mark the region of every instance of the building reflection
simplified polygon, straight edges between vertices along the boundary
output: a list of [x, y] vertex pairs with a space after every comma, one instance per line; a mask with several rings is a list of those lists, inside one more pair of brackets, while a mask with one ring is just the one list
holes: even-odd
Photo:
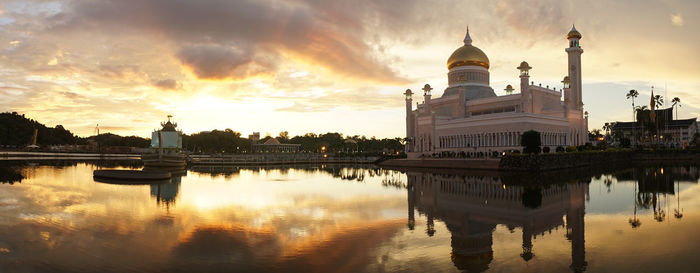
[[176, 199], [179, 193], [181, 181], [183, 176], [186, 176], [186, 170], [176, 172], [171, 172], [171, 178], [170, 183], [156, 184], [150, 184], [150, 195], [156, 199], [157, 204], [164, 207], [168, 209], [175, 206]]
[[675, 196], [676, 206], [673, 215], [676, 219], [681, 219], [683, 215], [680, 200], [680, 183], [690, 183], [697, 184], [700, 177], [700, 169], [694, 166], [668, 166], [666, 167], [653, 167], [633, 168], [616, 172], [610, 176], [612, 180], [613, 176], [619, 183], [634, 183], [634, 194], [633, 198], [634, 206], [633, 217], [628, 220], [629, 224], [634, 228], [641, 226], [642, 222], [637, 216], [638, 209], [649, 210], [653, 210], [653, 219], [658, 222], [663, 222], [669, 217], [668, 213], [668, 207], [673, 200], [669, 200], [669, 196]]
[[431, 237], [435, 232], [434, 219], [444, 222], [451, 235], [452, 261], [458, 269], [470, 272], [482, 272], [488, 269], [493, 257], [493, 232], [498, 224], [504, 225], [512, 231], [516, 228], [522, 228], [522, 259], [527, 262], [535, 256], [536, 251], [532, 241], [538, 236], [546, 236], [552, 229], [566, 228], [566, 238], [571, 244], [571, 271], [582, 272], [586, 270], [584, 218], [586, 198], [588, 194], [588, 183], [555, 184], [539, 187], [529, 187], [504, 184], [498, 176], [479, 176], [445, 175], [414, 172], [408, 172], [408, 229], [415, 229], [415, 210], [427, 217], [426, 234]]

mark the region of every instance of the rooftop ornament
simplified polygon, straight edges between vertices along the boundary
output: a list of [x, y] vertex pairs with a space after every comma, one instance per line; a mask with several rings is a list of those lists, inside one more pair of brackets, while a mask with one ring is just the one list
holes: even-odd
[[422, 90], [424, 91], [424, 95], [428, 96], [431, 95], [431, 90], [433, 90], [433, 89], [429, 84], [425, 84]]
[[563, 83], [565, 89], [568, 88], [570, 88], [570, 82], [571, 84], [569, 76], [565, 76], [561, 82]]
[[512, 85], [508, 84], [510, 85], [507, 85], [505, 89], [504, 89], [508, 95], [512, 94], [513, 90], [514, 92], [514, 87], [513, 89]]
[[519, 76], [529, 76], [529, 70], [532, 69], [527, 62], [523, 61], [517, 69], [521, 72], [521, 75]]
[[411, 99], [413, 94], [411, 90], [410, 89], [406, 89], [405, 93], [404, 93], [406, 100], [410, 100]]

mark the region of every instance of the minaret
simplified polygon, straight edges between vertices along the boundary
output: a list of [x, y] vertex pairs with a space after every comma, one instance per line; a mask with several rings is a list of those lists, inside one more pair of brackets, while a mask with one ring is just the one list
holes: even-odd
[[424, 105], [426, 112], [426, 113], [431, 114], [430, 104], [431, 96], [431, 92], [432, 88], [429, 84], [425, 84], [422, 90], [424, 91]]
[[581, 110], [583, 106], [582, 99], [582, 90], [581, 67], [581, 55], [583, 51], [579, 44], [579, 40], [583, 37], [576, 29], [574, 25], [571, 30], [567, 35], [567, 39], [569, 40], [569, 47], [565, 50], [568, 55], [568, 74], [570, 81], [570, 87], [572, 95], [570, 98], [575, 108], [570, 110]]
[[434, 151], [435, 139], [434, 141], [435, 134], [434, 117], [432, 113], [431, 100], [431, 90], [433, 89], [429, 84], [425, 84], [422, 90], [424, 91], [424, 103], [423, 107], [424, 113], [430, 117], [431, 123], [430, 121], [431, 130], [427, 137], [425, 141], [426, 147], [423, 151]]
[[569, 111], [576, 109], [576, 105], [572, 97], [571, 82], [569, 76], [565, 76], [561, 83], [563, 83], [564, 99], [564, 113], [565, 111], [564, 117], [568, 119], [568, 115]]
[[532, 111], [531, 94], [529, 88], [529, 70], [532, 69], [527, 62], [523, 61], [517, 69], [520, 71], [520, 77], [521, 81], [520, 85], [521, 95], [521, 111], [530, 113], [534, 111]]
[[408, 88], [404, 94], [406, 102], [406, 137], [405, 152], [409, 152], [414, 151], [413, 146], [415, 138], [414, 133], [414, 120], [413, 122], [414, 116], [412, 110], [412, 91]]

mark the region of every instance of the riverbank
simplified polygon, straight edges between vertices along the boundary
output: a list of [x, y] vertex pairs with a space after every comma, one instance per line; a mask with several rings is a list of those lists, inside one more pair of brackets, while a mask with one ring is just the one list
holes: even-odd
[[519, 172], [546, 171], [585, 168], [600, 166], [630, 166], [634, 164], [659, 164], [664, 163], [695, 164], [700, 163], [700, 153], [676, 151], [589, 151], [585, 152], [561, 153], [553, 153], [533, 155], [513, 154], [495, 158], [481, 159], [459, 158], [434, 158], [412, 159], [394, 159], [381, 162], [377, 165], [384, 167], [405, 168], [462, 169]]
[[471, 158], [421, 158], [419, 159], [392, 159], [379, 162], [377, 165], [384, 167], [413, 168], [444, 169], [460, 169], [483, 170], [499, 170], [500, 158], [481, 158], [477, 159]]
[[376, 157], [325, 157], [321, 154], [250, 154], [246, 155], [224, 155], [220, 156], [204, 155], [190, 155], [190, 165], [218, 166], [240, 166], [263, 165], [285, 165], [308, 164], [361, 164], [374, 163], [380, 158]]
[[97, 153], [69, 153], [47, 152], [14, 151], [0, 151], [0, 160], [42, 160], [65, 159], [73, 159], [78, 160], [83, 159], [87, 160], [94, 159], [140, 159], [140, 154], [117, 154], [109, 153], [111, 154]]

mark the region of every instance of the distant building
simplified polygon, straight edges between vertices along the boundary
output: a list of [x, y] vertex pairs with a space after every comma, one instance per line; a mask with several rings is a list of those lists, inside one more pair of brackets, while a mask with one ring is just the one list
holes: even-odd
[[152, 132], [151, 145], [151, 149], [157, 149], [161, 147], [166, 150], [178, 150], [182, 149], [182, 131], [175, 130], [178, 124], [170, 121], [171, 116], [168, 116], [168, 121], [164, 123], [161, 123], [162, 128], [159, 130], [155, 130]]
[[439, 153], [443, 151], [473, 153], [483, 152], [490, 153], [521, 149], [520, 138], [525, 131], [532, 130], [540, 132], [543, 146], [553, 147], [585, 144], [588, 139], [588, 119], [582, 103], [581, 55], [583, 51], [578, 42], [583, 37], [574, 27], [566, 36], [570, 46], [565, 49], [568, 61], [562, 89], [534, 84], [530, 79], [529, 71], [533, 68], [526, 62], [522, 62], [518, 68], [519, 72], [520, 93], [512, 94], [513, 88], [510, 84], [505, 89], [507, 95], [497, 96], [490, 85], [489, 60], [486, 54], [478, 48], [474, 46], [468, 30], [464, 39], [464, 45], [454, 51], [447, 61], [447, 77], [448, 85], [441, 97], [431, 99], [431, 87], [426, 84], [424, 88], [424, 102], [413, 109], [412, 104], [412, 90], [406, 90], [406, 108], [407, 138], [406, 151], [411, 158], [425, 154]]
[[693, 138], [698, 131], [698, 123], [697, 118], [687, 119], [673, 119], [673, 107], [664, 109], [654, 110], [656, 123], [660, 125], [657, 130], [656, 137], [645, 135], [644, 131], [649, 130], [640, 122], [613, 122], [611, 125], [611, 130], [613, 134], [619, 134], [614, 138], [618, 139], [625, 138], [629, 139], [632, 146], [642, 143], [657, 143], [668, 147], [685, 148], [693, 141]]
[[251, 142], [252, 144], [256, 144], [260, 139], [260, 132], [254, 132], [248, 136], [248, 138]]
[[298, 152], [301, 145], [299, 144], [281, 144], [276, 138], [271, 138], [262, 144], [252, 144], [253, 149], [253, 153], [294, 153]]

